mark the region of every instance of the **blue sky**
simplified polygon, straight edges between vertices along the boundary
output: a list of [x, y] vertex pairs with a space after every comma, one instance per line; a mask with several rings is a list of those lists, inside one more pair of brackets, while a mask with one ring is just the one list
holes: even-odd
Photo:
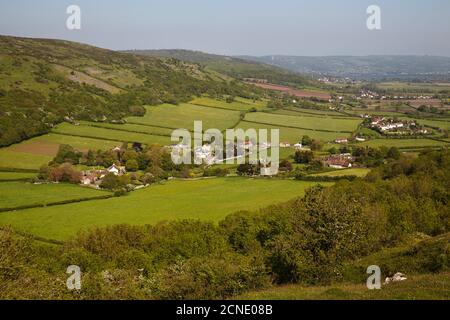
[[[82, 42], [110, 49], [138, 49], [183, 48], [221, 54], [269, 55], [274, 54], [307, 55], [423, 54], [450, 56], [450, 1], [444, 0], [274, 0], [129, 0], [0, 0], [0, 34], [33, 37], [58, 38]], [[82, 11], [82, 30], [66, 30], [65, 22], [67, 18], [66, 7], [72, 4], [78, 4]], [[382, 30], [370, 31], [366, 28], [366, 8], [373, 3], [381, 7]]]

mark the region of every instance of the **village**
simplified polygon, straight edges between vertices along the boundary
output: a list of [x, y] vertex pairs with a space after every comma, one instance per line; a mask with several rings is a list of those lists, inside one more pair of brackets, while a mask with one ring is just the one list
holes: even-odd
[[427, 135], [432, 133], [432, 130], [424, 127], [419, 124], [414, 120], [402, 120], [390, 118], [379, 116], [373, 117], [367, 117], [364, 123], [367, 127], [372, 129], [384, 135]]

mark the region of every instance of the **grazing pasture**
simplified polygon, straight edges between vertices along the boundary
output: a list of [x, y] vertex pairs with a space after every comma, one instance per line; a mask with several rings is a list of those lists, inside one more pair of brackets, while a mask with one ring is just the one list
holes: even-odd
[[434, 147], [450, 146], [450, 144], [444, 142], [428, 139], [375, 139], [356, 144], [358, 146], [367, 146], [371, 147], [376, 148], [383, 146], [390, 147], [396, 147], [402, 149], [408, 149]]
[[18, 152], [11, 150], [11, 147], [0, 149], [0, 168], [6, 168], [29, 169], [38, 170], [41, 166], [49, 162], [54, 157], [48, 156], [28, 153], [22, 152]]
[[[5, 182], [0, 184], [0, 209], [13, 208], [21, 206], [36, 205], [43, 204], [43, 205], [61, 201], [95, 197], [110, 194], [107, 192], [70, 184], [36, 184], [25, 182]], [[12, 213], [0, 213], [3, 216]]]
[[36, 173], [18, 172], [1, 172], [0, 170], [0, 181], [20, 180], [25, 179], [30, 179], [36, 177]]
[[361, 123], [361, 119], [342, 119], [334, 118], [312, 117], [307, 117], [275, 114], [259, 112], [254, 113], [247, 113], [244, 120], [254, 122], [277, 126], [277, 125], [297, 128], [330, 132], [344, 132], [349, 133], [356, 130], [357, 126]]
[[239, 121], [240, 115], [240, 111], [226, 110], [222, 109], [198, 106], [190, 104], [182, 103], [183, 104], [175, 105], [166, 104], [155, 106], [146, 106], [146, 114], [142, 117], [131, 117], [127, 118], [128, 123], [145, 125], [166, 127], [172, 129], [183, 128], [192, 130], [194, 125], [195, 120], [203, 120], [203, 129], [216, 128], [223, 130], [234, 126]]
[[[280, 135], [280, 142], [288, 142], [294, 144], [300, 141], [304, 135], [306, 135], [314, 139], [325, 141], [334, 141], [335, 139], [348, 136], [348, 134], [329, 132], [299, 129], [294, 128], [282, 127], [274, 125], [270, 125], [255, 123], [251, 122], [241, 121], [237, 127], [238, 128], [245, 130], [252, 128], [259, 130], [260, 129], [279, 129]], [[268, 131], [268, 140], [270, 140], [270, 131]]]
[[[47, 238], [58, 239], [66, 239], [75, 234], [80, 230], [97, 226], [111, 225], [124, 223], [137, 225], [154, 224], [164, 220], [185, 219], [197, 219], [216, 222], [231, 213], [241, 210], [256, 210], [271, 204], [288, 200], [294, 197], [304, 195], [304, 190], [318, 183], [290, 180], [235, 178], [218, 178], [194, 180], [172, 180], [160, 185], [154, 185], [142, 190], [135, 191], [126, 196], [104, 200], [95, 200], [58, 206], [30, 209], [0, 214], [0, 224], [9, 224], [20, 230]], [[23, 188], [16, 188], [16, 192], [20, 193]], [[321, 185], [330, 185], [328, 182]], [[46, 194], [53, 193], [47, 190]]]
[[68, 123], [62, 123], [52, 130], [53, 132], [61, 134], [84, 137], [89, 137], [98, 139], [103, 140], [118, 141], [123, 142], [138, 142], [146, 144], [153, 144], [157, 143], [163, 145], [170, 144], [170, 139], [169, 137], [146, 134], [126, 131], [122, 131], [96, 127], [85, 125], [80, 125], [76, 126]]
[[265, 107], [265, 103], [261, 102], [261, 101], [253, 103], [251, 100], [245, 101], [247, 100], [236, 100], [230, 103], [221, 100], [217, 100], [205, 97], [201, 97], [195, 99], [190, 102], [190, 104], [222, 109], [227, 109], [237, 111], [246, 111], [252, 108], [261, 109]]

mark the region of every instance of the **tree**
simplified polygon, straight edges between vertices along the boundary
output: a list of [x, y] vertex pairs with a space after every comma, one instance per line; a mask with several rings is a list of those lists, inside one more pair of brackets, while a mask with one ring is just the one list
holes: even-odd
[[302, 138], [302, 145], [306, 146], [310, 146], [312, 142], [312, 140], [309, 136], [305, 135]]
[[309, 163], [314, 159], [313, 152], [309, 151], [301, 151], [299, 150], [295, 152], [294, 157], [294, 161], [299, 164], [307, 164]]
[[72, 146], [63, 144], [59, 147], [57, 154], [54, 159], [54, 162], [58, 164], [66, 163], [67, 162], [73, 164], [78, 164], [81, 153], [75, 150]]
[[138, 170], [139, 170], [139, 165], [136, 159], [128, 159], [130, 160], [126, 161], [126, 165], [125, 166], [127, 171], [134, 172]]
[[401, 154], [398, 148], [394, 147], [392, 147], [388, 150], [387, 155], [387, 157], [393, 159], [398, 160], [400, 158]]
[[117, 189], [119, 185], [119, 181], [118, 176], [117, 176], [112, 173], [108, 173], [102, 180], [100, 187], [105, 189], [112, 190]]
[[286, 160], [282, 160], [279, 165], [279, 170], [281, 171], [285, 171], [289, 172], [293, 170], [293, 166], [292, 165], [290, 161], [289, 163], [289, 161], [285, 159]]
[[241, 176], [251, 176], [255, 174], [257, 169], [255, 165], [244, 163], [245, 164], [240, 164], [237, 169], [237, 174]]
[[311, 150], [316, 151], [320, 151], [322, 149], [323, 145], [323, 143], [319, 140], [312, 140], [311, 144], [310, 145]]

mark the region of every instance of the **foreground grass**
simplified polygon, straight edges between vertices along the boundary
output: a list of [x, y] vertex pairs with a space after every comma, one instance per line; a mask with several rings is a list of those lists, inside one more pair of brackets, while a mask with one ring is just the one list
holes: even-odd
[[407, 276], [407, 280], [400, 282], [382, 286], [381, 290], [368, 290], [365, 283], [357, 284], [346, 283], [327, 286], [316, 286], [312, 287], [297, 285], [287, 285], [275, 287], [265, 290], [247, 293], [238, 297], [238, 299], [261, 300], [324, 300], [335, 299], [356, 300], [361, 299], [365, 300], [382, 299], [390, 299], [409, 300], [424, 299], [435, 300], [437, 299], [446, 300], [450, 299], [450, 273], [443, 273], [439, 274], [417, 275]]
[[[164, 220], [185, 219], [199, 219], [209, 221], [217, 221], [229, 214], [241, 210], [255, 210], [279, 202], [286, 201], [294, 197], [304, 195], [304, 190], [318, 183], [288, 180], [232, 178], [214, 178], [191, 181], [173, 180], [161, 185], [154, 185], [146, 189], [135, 191], [124, 197], [101, 200], [96, 200], [50, 207], [30, 209], [0, 215], [0, 224], [9, 224], [20, 230], [46, 238], [59, 239], [66, 239], [75, 234], [81, 229], [125, 223], [138, 225], [153, 224]], [[21, 189], [18, 184], [14, 196], [20, 198]]]

